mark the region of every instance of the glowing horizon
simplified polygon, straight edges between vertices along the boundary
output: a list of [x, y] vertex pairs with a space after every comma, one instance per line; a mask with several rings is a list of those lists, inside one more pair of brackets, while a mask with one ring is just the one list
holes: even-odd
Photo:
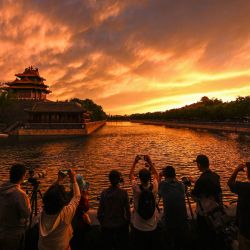
[[1, 71], [0, 82], [14, 80], [14, 75], [30, 65], [37, 67], [52, 91], [48, 98], [52, 100], [63, 100], [76, 97], [82, 99], [89, 98], [101, 105], [108, 114], [125, 114], [160, 111], [183, 106], [196, 102], [203, 96], [213, 97], [227, 101], [233, 100], [238, 96], [245, 96], [250, 95], [250, 31], [249, 27], [250, 17], [250, 2], [246, 0], [202, 0], [198, 2], [194, 0], [187, 1], [183, 0], [176, 1], [168, 0], [104, 0], [100, 1], [92, 0], [53, 1], [45, 0], [2, 0], [0, 4], [0, 26], [1, 30], [0, 39], [0, 67]]

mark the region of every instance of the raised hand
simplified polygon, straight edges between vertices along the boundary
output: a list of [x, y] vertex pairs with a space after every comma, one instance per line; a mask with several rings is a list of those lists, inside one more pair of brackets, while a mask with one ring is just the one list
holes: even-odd
[[244, 173], [245, 170], [244, 169], [246, 168], [246, 164], [239, 164], [236, 169], [238, 172], [243, 171]]
[[71, 169], [69, 171], [69, 176], [72, 183], [76, 181], [76, 172]]

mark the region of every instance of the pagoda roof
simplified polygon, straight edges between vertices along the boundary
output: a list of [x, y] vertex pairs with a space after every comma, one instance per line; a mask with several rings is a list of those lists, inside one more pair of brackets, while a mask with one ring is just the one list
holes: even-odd
[[41, 90], [47, 93], [51, 93], [51, 91], [49, 90], [47, 90], [47, 86], [46, 85], [44, 86], [38, 86], [40, 85], [36, 86], [32, 85], [33, 86], [14, 86], [12, 85], [7, 88], [8, 89], [32, 89]]
[[87, 111], [78, 104], [69, 102], [40, 102], [35, 104], [34, 104], [32, 108], [30, 110], [26, 110], [29, 112], [34, 113], [83, 113]]
[[39, 77], [37, 78], [44, 80], [44, 81], [47, 79], [45, 79], [40, 76], [38, 68], [34, 68], [31, 66], [27, 68], [26, 67], [23, 73], [19, 73], [15, 74], [15, 76], [20, 77]]
[[31, 79], [29, 79], [26, 77], [22, 79], [17, 79], [17, 78], [12, 82], [8, 83], [8, 85], [19, 84], [19, 83], [21, 84], [26, 83], [35, 84], [39, 84], [44, 85], [43, 81], [42, 80], [38, 81], [35, 81]]
[[19, 81], [14, 81], [6, 84], [9, 86], [19, 86], [28, 85], [32, 86], [36, 87], [34, 86], [48, 87], [48, 85], [43, 84], [45, 83], [40, 82], [26, 81], [21, 80]]

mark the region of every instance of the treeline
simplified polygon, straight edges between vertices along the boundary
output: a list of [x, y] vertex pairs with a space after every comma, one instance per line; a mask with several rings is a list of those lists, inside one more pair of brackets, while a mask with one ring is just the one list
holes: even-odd
[[9, 112], [9, 110], [13, 105], [15, 102], [12, 98], [11, 100], [11, 95], [6, 92], [1, 92], [1, 88], [0, 90], [0, 123], [5, 122], [5, 119]]
[[95, 103], [90, 99], [88, 99], [82, 100], [78, 98], [74, 98], [69, 101], [72, 102], [78, 103], [90, 113], [90, 117], [91, 121], [96, 121], [103, 120], [107, 119], [107, 115], [106, 114], [103, 110], [102, 106], [98, 105]]
[[112, 120], [156, 120], [163, 121], [167, 120], [188, 121], [199, 121], [203, 122], [212, 121], [218, 122], [225, 121], [233, 121], [242, 122], [246, 121], [250, 119], [250, 96], [243, 97], [239, 97], [235, 100], [230, 102], [224, 102], [221, 100], [214, 98], [211, 99], [205, 96], [201, 98], [201, 100], [193, 104], [184, 106], [185, 107], [173, 109], [162, 112], [150, 112], [141, 114], [141, 113], [134, 114], [127, 116], [110, 116], [109, 119]]

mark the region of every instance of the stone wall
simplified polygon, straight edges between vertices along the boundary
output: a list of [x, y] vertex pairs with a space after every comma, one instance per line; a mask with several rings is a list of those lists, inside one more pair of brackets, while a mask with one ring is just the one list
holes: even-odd
[[10, 134], [12, 135], [23, 136], [61, 136], [59, 135], [66, 136], [81, 136], [86, 135], [86, 133], [85, 129], [30, 129], [20, 128], [17, 130]]
[[106, 124], [106, 121], [96, 121], [98, 122], [94, 122], [86, 123], [84, 127], [85, 128], [75, 129], [50, 129], [44, 128], [34, 129], [30, 128], [20, 127], [16, 130], [10, 132], [9, 134], [15, 136], [81, 136], [88, 135], [95, 131]]
[[93, 132], [106, 124], [106, 121], [95, 121], [97, 122], [93, 122], [87, 123], [85, 124], [86, 134], [91, 134]]
[[158, 121], [149, 121], [137, 120], [135, 121], [131, 121], [133, 122], [146, 124], [151, 125], [157, 125], [169, 127], [174, 128], [182, 128], [201, 129], [215, 131], [222, 131], [240, 133], [250, 133], [250, 124], [230, 123], [222, 122], [224, 123], [218, 123], [214, 122], [208, 123], [192, 123], [186, 122]]

